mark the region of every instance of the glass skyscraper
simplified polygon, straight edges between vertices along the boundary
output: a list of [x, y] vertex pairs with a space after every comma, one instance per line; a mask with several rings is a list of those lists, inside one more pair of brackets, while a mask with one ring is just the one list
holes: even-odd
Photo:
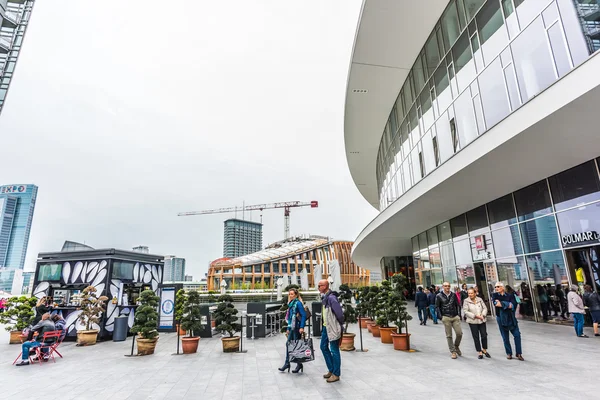
[[224, 257], [233, 258], [256, 252], [262, 249], [262, 224], [254, 222], [237, 219], [229, 219], [224, 222], [224, 250], [223, 255]]

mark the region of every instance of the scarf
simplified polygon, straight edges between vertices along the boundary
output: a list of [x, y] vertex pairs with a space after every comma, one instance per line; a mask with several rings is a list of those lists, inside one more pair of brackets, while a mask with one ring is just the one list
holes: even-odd
[[288, 304], [287, 327], [291, 330], [295, 329], [296, 322], [296, 318], [298, 303], [298, 299], [294, 299], [288, 303]]

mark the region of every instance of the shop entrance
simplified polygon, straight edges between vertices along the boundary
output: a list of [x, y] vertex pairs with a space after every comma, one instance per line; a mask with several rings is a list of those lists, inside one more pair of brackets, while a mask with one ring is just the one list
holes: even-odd
[[569, 267], [569, 272], [572, 284], [577, 284], [582, 289], [584, 284], [590, 284], [595, 291], [600, 290], [600, 262], [599, 258], [600, 250], [600, 246], [592, 246], [588, 247], [565, 251], [567, 260]]
[[[490, 315], [494, 315], [495, 311], [492, 306], [490, 307], [491, 290], [493, 291], [494, 282], [489, 283], [486, 274], [486, 266], [490, 266], [487, 268], [493, 268], [495, 269], [493, 263], [475, 263], [474, 265], [474, 269], [475, 285], [478, 289], [488, 309]], [[490, 277], [491, 280], [494, 277]]]

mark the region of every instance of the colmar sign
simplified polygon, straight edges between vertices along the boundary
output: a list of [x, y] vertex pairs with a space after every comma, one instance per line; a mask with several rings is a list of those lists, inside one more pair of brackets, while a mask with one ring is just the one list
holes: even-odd
[[585, 232], [563, 235], [561, 239], [563, 246], [585, 242], [596, 241], [600, 241], [600, 235], [595, 231], [587, 231]]

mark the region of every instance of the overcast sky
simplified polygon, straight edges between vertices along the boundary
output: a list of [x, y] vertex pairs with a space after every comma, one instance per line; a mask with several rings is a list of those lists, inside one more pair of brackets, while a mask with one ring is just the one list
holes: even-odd
[[[187, 259], [187, 272], [198, 278], [206, 272], [210, 261], [222, 256], [223, 221], [233, 215], [222, 214], [179, 218], [177, 212], [281, 201], [320, 201], [319, 209], [292, 209], [291, 234], [313, 233], [352, 241], [377, 212], [358, 193], [348, 171], [343, 144], [343, 118], [346, 81], [361, 0], [319, 0], [303, 1], [259, 0], [213, 1], [101, 0], [79, 1], [37, 1], [0, 122], [1, 151], [0, 184], [32, 183], [40, 186], [25, 269], [33, 269], [38, 251], [58, 251], [65, 240], [82, 241], [96, 248], [128, 248], [146, 244], [154, 254], [174, 254]], [[264, 211], [264, 244], [283, 239], [283, 210]]]

